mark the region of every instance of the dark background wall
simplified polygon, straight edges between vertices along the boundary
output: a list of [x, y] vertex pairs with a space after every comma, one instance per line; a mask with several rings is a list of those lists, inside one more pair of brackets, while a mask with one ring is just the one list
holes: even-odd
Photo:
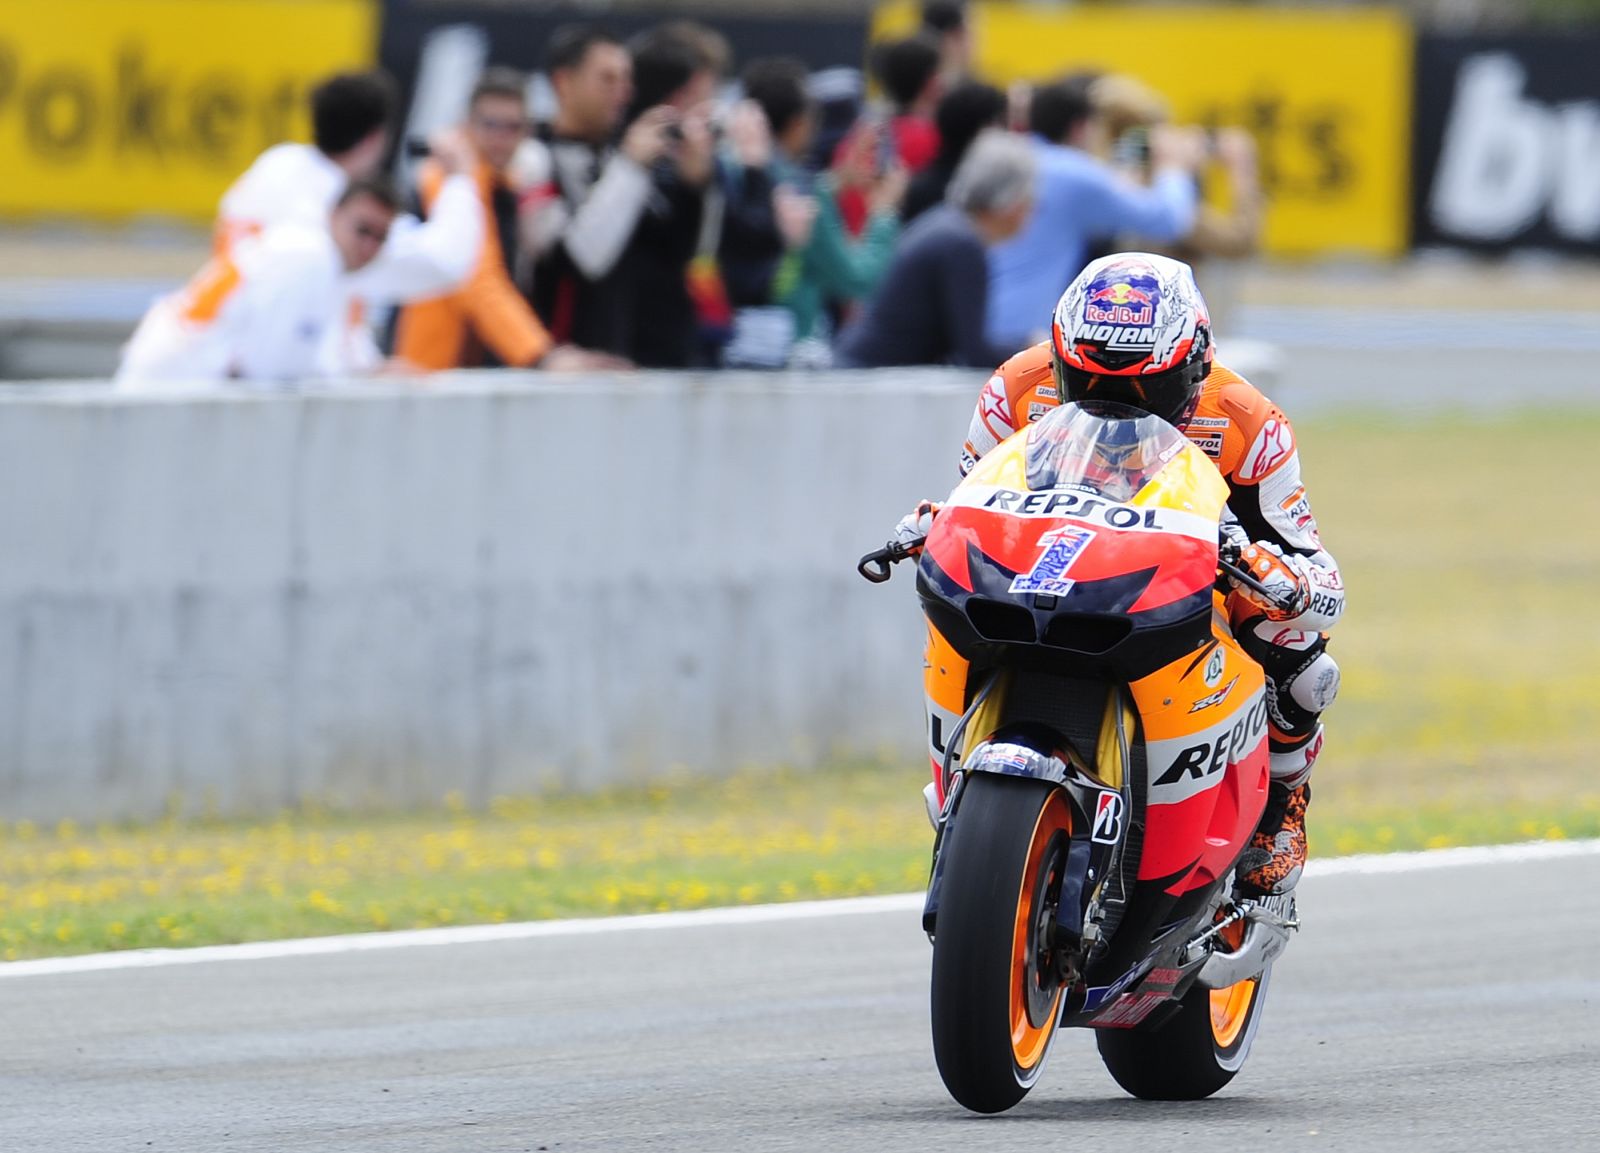
[[1573, 29], [1563, 35], [1419, 36], [1416, 51], [1416, 90], [1413, 153], [1413, 243], [1497, 250], [1529, 246], [1600, 255], [1600, 29]]

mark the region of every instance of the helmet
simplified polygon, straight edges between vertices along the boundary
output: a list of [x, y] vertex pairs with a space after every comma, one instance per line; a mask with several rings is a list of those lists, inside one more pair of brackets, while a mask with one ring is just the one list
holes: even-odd
[[1074, 402], [1109, 401], [1141, 409], [1181, 428], [1192, 416], [1214, 356], [1208, 312], [1188, 265], [1160, 255], [1133, 252], [1108, 255], [1089, 264], [1065, 291], [1055, 309], [1052, 328], [1052, 364], [1061, 400]]

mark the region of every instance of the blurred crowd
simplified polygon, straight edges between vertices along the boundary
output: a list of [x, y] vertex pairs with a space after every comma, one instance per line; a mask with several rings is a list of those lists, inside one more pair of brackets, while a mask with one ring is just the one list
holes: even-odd
[[[1168, 252], [1193, 262], [1249, 255], [1261, 231], [1262, 199], [1249, 136], [1172, 124], [1162, 95], [1117, 72], [1083, 72], [1003, 91], [974, 77], [967, 15], [957, 0], [927, 0], [916, 34], [873, 46], [868, 71], [811, 71], [794, 57], [752, 58], [736, 70], [725, 38], [688, 20], [663, 23], [623, 43], [595, 24], [565, 25], [548, 41], [545, 75], [554, 110], [535, 119], [528, 76], [496, 66], [477, 79], [459, 125], [420, 141], [395, 139], [400, 96], [381, 72], [332, 76], [311, 94], [312, 142], [269, 148], [222, 198], [212, 258], [183, 289], [154, 304], [125, 350], [118, 380], [259, 380], [497, 366], [579, 369], [953, 365], [991, 367], [1044, 334], [1059, 292], [1098, 253], [1129, 248]], [[388, 180], [397, 148], [408, 160], [403, 188]]]

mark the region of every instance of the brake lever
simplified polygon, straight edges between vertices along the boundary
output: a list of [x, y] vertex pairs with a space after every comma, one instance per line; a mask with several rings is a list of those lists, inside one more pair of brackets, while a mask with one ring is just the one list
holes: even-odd
[[1249, 571], [1226, 559], [1219, 553], [1219, 568], [1230, 578], [1262, 595], [1281, 611], [1287, 612], [1294, 608], [1294, 601], [1284, 599], [1252, 575]]
[[883, 583], [889, 580], [892, 575], [891, 566], [916, 554], [926, 537], [907, 544], [896, 541], [888, 542], [884, 547], [863, 556], [858, 563], [857, 570], [860, 575], [872, 583]]

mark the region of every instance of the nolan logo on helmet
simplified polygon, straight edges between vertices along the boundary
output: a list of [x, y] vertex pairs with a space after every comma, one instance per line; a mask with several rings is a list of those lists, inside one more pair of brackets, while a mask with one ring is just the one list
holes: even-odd
[[1112, 351], [1139, 351], [1153, 349], [1156, 343], [1156, 330], [1152, 327], [1139, 327], [1111, 324], [1081, 323], [1073, 331], [1073, 341], [1100, 344]]

